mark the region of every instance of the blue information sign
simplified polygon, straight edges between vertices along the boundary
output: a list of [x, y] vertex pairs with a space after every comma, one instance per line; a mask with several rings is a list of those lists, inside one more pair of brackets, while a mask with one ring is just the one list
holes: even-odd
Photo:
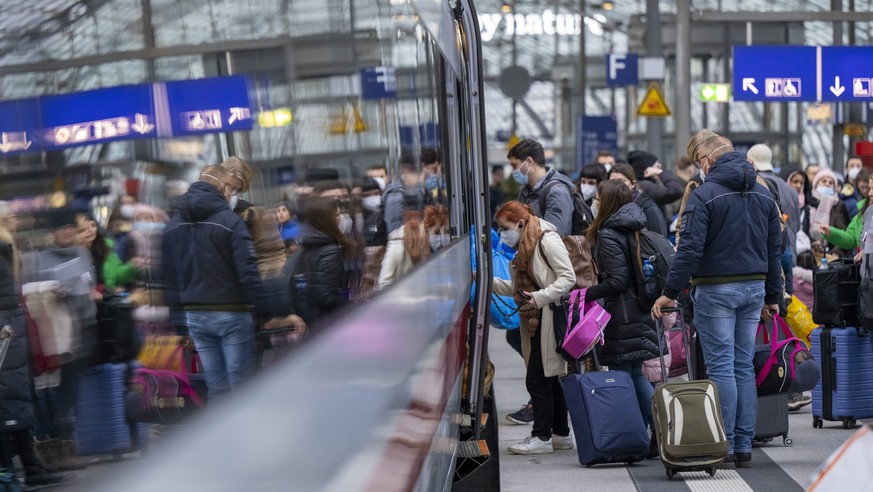
[[596, 156], [599, 151], [604, 150], [610, 151], [613, 155], [617, 155], [617, 124], [615, 119], [610, 116], [589, 116], [581, 115], [578, 117], [577, 132], [577, 170], [587, 164], [595, 161]]
[[821, 101], [858, 101], [873, 102], [873, 58], [873, 47], [856, 47], [820, 47], [821, 53]]
[[636, 85], [638, 82], [638, 55], [634, 53], [626, 54], [606, 54], [606, 81], [609, 86], [619, 86]]
[[[165, 82], [167, 107], [171, 120], [172, 134], [176, 136], [221, 132], [250, 130], [253, 126], [247, 82], [244, 76], [225, 77], [169, 82]], [[160, 101], [155, 101], [160, 115]]]
[[816, 101], [817, 94], [816, 47], [808, 46], [734, 46], [733, 95], [735, 101]]
[[47, 150], [55, 150], [75, 146], [125, 139], [151, 137], [156, 135], [155, 129], [151, 85], [132, 85], [54, 96], [47, 96], [39, 98], [42, 122], [42, 145]]
[[397, 98], [397, 88], [395, 68], [390, 66], [380, 66], [360, 69], [361, 89], [362, 98], [368, 100], [372, 99]]
[[29, 151], [39, 150], [39, 144], [36, 140], [39, 136], [41, 126], [39, 120], [39, 103], [37, 98], [0, 102], [0, 155], [9, 155]]

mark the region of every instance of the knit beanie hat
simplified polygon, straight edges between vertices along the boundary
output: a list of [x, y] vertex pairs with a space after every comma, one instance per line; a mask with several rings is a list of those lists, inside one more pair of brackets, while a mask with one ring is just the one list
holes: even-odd
[[627, 161], [633, 168], [638, 176], [640, 177], [644, 176], [645, 170], [655, 164], [659, 160], [655, 155], [645, 151], [639, 150], [633, 150], [627, 156]]

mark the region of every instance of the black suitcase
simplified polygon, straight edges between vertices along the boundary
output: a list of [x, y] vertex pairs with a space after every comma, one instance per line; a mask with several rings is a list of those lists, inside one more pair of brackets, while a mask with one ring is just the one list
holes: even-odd
[[778, 393], [773, 395], [759, 396], [757, 399], [757, 415], [755, 431], [754, 442], [763, 443], [768, 443], [777, 437], [782, 437], [784, 446], [793, 446], [793, 440], [788, 436], [789, 428], [788, 399], [789, 393]]
[[828, 326], [858, 326], [858, 293], [861, 283], [859, 266], [850, 258], [828, 264], [825, 270], [818, 269], [813, 272], [813, 285], [814, 307], [812, 314], [813, 321], [818, 324]]
[[141, 348], [141, 344], [135, 330], [133, 315], [133, 304], [125, 297], [116, 296], [97, 303], [97, 345], [96, 364], [127, 362], [136, 358]]

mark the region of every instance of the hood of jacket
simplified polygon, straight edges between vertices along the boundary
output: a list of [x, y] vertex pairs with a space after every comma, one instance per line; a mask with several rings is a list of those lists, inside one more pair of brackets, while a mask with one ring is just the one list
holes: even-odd
[[634, 232], [644, 228], [646, 224], [646, 217], [641, 208], [635, 203], [631, 202], [623, 206], [615, 213], [604, 221], [603, 226], [605, 228]]
[[202, 182], [197, 182], [192, 184], [188, 191], [179, 198], [178, 204], [178, 210], [182, 218], [188, 221], [201, 221], [211, 216], [224, 209], [230, 210], [228, 202], [217, 188], [209, 184]]
[[717, 183], [732, 190], [739, 191], [750, 191], [755, 187], [757, 174], [755, 169], [743, 153], [736, 152], [729, 152], [719, 157], [712, 166], [705, 178], [706, 183], [712, 182]]
[[541, 180], [537, 183], [536, 188], [537, 192], [541, 191], [545, 184], [552, 180], [556, 180], [561, 182], [568, 186], [571, 192], [576, 189], [576, 187], [570, 178], [559, 172], [553, 168], [548, 168], [547, 172]]
[[300, 243], [305, 246], [313, 246], [315, 247], [332, 244], [337, 244], [337, 240], [331, 236], [305, 223], [300, 225]]

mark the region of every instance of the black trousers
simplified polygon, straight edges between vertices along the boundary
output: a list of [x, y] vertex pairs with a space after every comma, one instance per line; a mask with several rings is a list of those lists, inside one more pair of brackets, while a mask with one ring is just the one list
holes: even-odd
[[17, 431], [0, 433], [0, 466], [5, 468], [14, 469], [13, 462], [13, 452], [18, 453], [26, 472], [40, 465], [39, 460], [36, 455], [34, 449], [33, 436], [30, 428], [18, 430]]
[[570, 431], [568, 424], [568, 410], [558, 376], [545, 377], [544, 372], [541, 352], [540, 335], [541, 330], [539, 328], [531, 341], [531, 351], [528, 362], [525, 382], [533, 405], [534, 421], [531, 435], [548, 441], [554, 433], [561, 436], [568, 436]]
[[523, 355], [521, 341], [521, 334], [522, 328], [517, 328], [519, 329], [506, 330], [506, 341], [523, 359]]

